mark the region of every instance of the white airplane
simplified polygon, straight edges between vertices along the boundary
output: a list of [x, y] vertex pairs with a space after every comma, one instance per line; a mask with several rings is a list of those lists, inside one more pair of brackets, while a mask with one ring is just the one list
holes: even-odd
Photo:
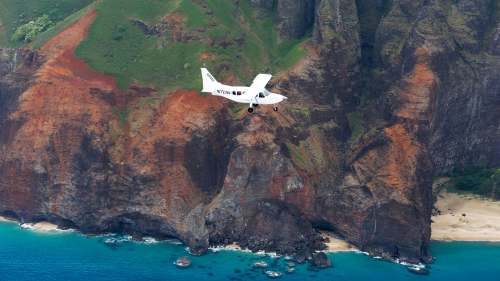
[[285, 96], [270, 92], [265, 88], [273, 76], [269, 74], [258, 74], [250, 87], [238, 86], [230, 86], [219, 83], [209, 72], [206, 68], [201, 68], [203, 83], [202, 93], [211, 93], [212, 95], [221, 96], [236, 102], [241, 103], [249, 104], [248, 112], [251, 113], [254, 111], [254, 107], [258, 107], [260, 104], [265, 105], [274, 105], [273, 110], [278, 112], [277, 104], [287, 99]]

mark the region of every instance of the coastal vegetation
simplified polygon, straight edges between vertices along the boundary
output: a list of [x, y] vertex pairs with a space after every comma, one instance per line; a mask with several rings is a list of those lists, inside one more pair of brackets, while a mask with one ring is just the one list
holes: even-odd
[[455, 169], [449, 173], [450, 180], [446, 183], [445, 187], [450, 191], [471, 193], [495, 199], [500, 200], [500, 167], [488, 169], [472, 167], [471, 168], [461, 169]]

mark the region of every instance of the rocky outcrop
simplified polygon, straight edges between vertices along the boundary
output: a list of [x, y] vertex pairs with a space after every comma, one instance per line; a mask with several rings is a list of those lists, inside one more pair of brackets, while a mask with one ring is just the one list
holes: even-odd
[[326, 268], [331, 266], [331, 262], [327, 255], [325, 253], [321, 252], [313, 254], [312, 259], [312, 265], [318, 268]]
[[217, 244], [231, 242], [236, 242], [253, 250], [264, 250], [277, 251], [283, 254], [298, 254], [302, 256], [309, 257], [314, 249], [322, 249], [322, 239], [313, 228], [311, 223], [298, 207], [287, 202], [287, 197], [292, 196], [295, 192], [305, 189], [303, 179], [295, 168], [291, 160], [283, 155], [280, 148], [275, 142], [275, 128], [269, 124], [270, 120], [264, 116], [252, 116], [243, 121], [247, 129], [236, 136], [236, 144], [229, 160], [228, 167], [222, 190], [209, 206], [206, 222], [211, 242]]
[[[498, 119], [498, 80], [494, 76], [499, 64], [498, 56], [494, 54], [495, 38], [495, 30], [498, 20], [495, 15], [498, 9], [494, 3], [486, 1], [459, 1], [450, 5], [445, 5], [440, 1], [395, 1], [381, 22], [377, 32], [376, 49], [380, 56], [378, 59], [383, 68], [381, 83], [394, 80], [411, 71], [416, 59], [421, 58], [424, 52], [427, 57], [426, 68], [432, 72], [434, 86], [428, 89], [428, 93], [412, 93], [404, 98], [413, 100], [412, 111], [427, 108], [426, 112], [420, 110], [423, 114], [419, 119], [428, 121], [430, 140], [428, 144], [437, 173], [442, 174], [455, 168], [476, 167], [491, 167], [498, 166], [498, 142], [499, 138]], [[422, 71], [422, 64], [417, 64]], [[491, 46], [489, 49], [481, 46]]]
[[303, 36], [306, 32], [306, 31], [312, 27], [314, 20], [315, 0], [278, 0], [277, 3], [277, 14], [279, 23], [278, 27], [282, 36], [290, 38], [299, 38]]
[[273, 7], [274, 9], [275, 1], [273, 0], [250, 0], [250, 2], [253, 6], [268, 10], [268, 11], [272, 11]]
[[28, 88], [32, 81], [35, 72], [44, 59], [35, 52], [28, 50], [0, 49], [0, 128], [2, 128], [2, 134], [0, 134], [0, 143], [4, 143], [15, 134], [15, 130], [21, 124], [8, 121], [8, 116], [17, 108], [19, 96]]
[[275, 11], [277, 18], [277, 26], [281, 38], [290, 39], [300, 38], [305, 35], [306, 32], [312, 28], [314, 22], [315, 0], [250, 0], [251, 4], [264, 10], [264, 11], [271, 12]]
[[498, 122], [500, 115], [500, 80], [497, 74], [500, 69], [500, 56], [495, 52], [495, 48], [489, 49], [485, 46], [495, 46], [496, 38], [496, 26], [498, 22], [498, 4], [492, 4], [487, 1], [459, 1], [452, 9], [447, 16], [446, 21], [451, 28], [447, 34], [440, 34], [440, 38], [434, 40], [441, 42], [442, 48], [433, 63], [440, 78], [440, 86], [436, 96], [435, 110], [431, 126], [433, 130], [432, 134], [431, 147], [433, 158], [438, 173], [444, 173], [456, 168], [462, 169], [469, 167], [495, 167], [500, 165], [500, 129]]
[[324, 83], [321, 84], [328, 88], [317, 91], [319, 95], [323, 95], [323, 102], [327, 102], [338, 106], [341, 102], [344, 105], [349, 105], [358, 91], [356, 83], [359, 79], [361, 50], [359, 34], [359, 23], [355, 1], [329, 0], [322, 0], [317, 3], [313, 37], [314, 40], [319, 47], [320, 52], [319, 56], [322, 62], [320, 65]]
[[491, 53], [498, 56], [499, 54], [500, 56], [500, 23], [496, 28], [493, 34], [494, 34], [492, 40], [490, 50]]

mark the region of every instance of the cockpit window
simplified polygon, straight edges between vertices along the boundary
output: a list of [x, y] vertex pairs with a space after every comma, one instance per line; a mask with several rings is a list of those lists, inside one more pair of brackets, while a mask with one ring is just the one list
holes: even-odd
[[240, 96], [241, 94], [241, 92], [239, 91], [237, 91], [237, 95]]
[[265, 97], [264, 93], [260, 92], [262, 93], [259, 93], [259, 98], [264, 98]]

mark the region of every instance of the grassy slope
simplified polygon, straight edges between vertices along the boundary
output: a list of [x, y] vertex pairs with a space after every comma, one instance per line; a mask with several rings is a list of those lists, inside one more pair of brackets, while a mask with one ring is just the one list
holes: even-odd
[[57, 22], [64, 20], [68, 16], [72, 14], [94, 1], [92, 0], [0, 0], [0, 20], [3, 24], [4, 28], [0, 35], [0, 46], [15, 47], [19, 47], [23, 45], [23, 43], [15, 42], [11, 42], [10, 39], [17, 27], [45, 14], [49, 16], [52, 21]]
[[[0, 47], [2, 46], [6, 46], [8, 41], [7, 41], [5, 29], [2, 22], [2, 18], [0, 16]], [[2, 10], [3, 9], [0, 3], [0, 10]]]
[[[234, 74], [243, 82], [249, 82], [256, 73], [263, 71], [275, 72], [280, 69], [289, 67], [299, 60], [306, 52], [299, 47], [300, 40], [279, 42], [271, 14], [257, 17], [254, 9], [250, 8], [248, 0], [240, 1], [240, 6], [236, 6], [233, 1], [221, 0], [207, 0], [206, 4], [214, 14], [209, 14], [193, 0], [160, 1], [156, 0], [106, 0], [97, 5], [98, 16], [91, 29], [88, 37], [77, 50], [77, 54], [97, 70], [115, 76], [119, 85], [124, 88], [135, 82], [164, 89], [184, 88], [189, 89], [198, 89], [202, 85], [198, 68], [204, 64], [220, 77], [225, 75]], [[152, 24], [159, 22], [162, 17], [175, 12], [185, 16], [185, 29], [191, 32], [196, 29], [203, 28], [207, 30], [201, 34], [202, 40], [182, 43], [172, 41], [169, 36], [159, 37], [146, 35], [129, 21], [134, 17]], [[231, 42], [225, 49], [219, 44], [209, 45], [210, 40]], [[203, 60], [199, 57], [203, 53], [210, 53], [214, 59]], [[244, 38], [242, 47], [236, 43], [236, 38]], [[228, 69], [218, 72], [224, 64]]]

